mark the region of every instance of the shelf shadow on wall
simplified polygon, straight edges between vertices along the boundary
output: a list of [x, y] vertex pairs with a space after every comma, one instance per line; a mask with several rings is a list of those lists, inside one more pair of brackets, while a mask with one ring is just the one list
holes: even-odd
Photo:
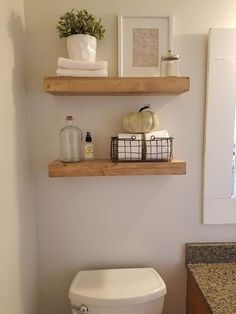
[[19, 249], [19, 270], [20, 274], [16, 274], [19, 278], [20, 291], [21, 295], [21, 308], [19, 312], [31, 314], [36, 312], [36, 292], [37, 294], [36, 277], [37, 271], [36, 269], [37, 257], [34, 209], [32, 195], [33, 195], [32, 184], [31, 162], [30, 157], [29, 115], [27, 99], [26, 60], [26, 49], [25, 32], [21, 16], [12, 11], [8, 23], [8, 32], [12, 42], [12, 46], [14, 57], [14, 66], [12, 70], [12, 88], [13, 100], [15, 107], [15, 111], [12, 115], [14, 130], [14, 140], [15, 158], [13, 166], [15, 170], [13, 180], [16, 187], [16, 194], [12, 196], [15, 197], [16, 209], [16, 227], [18, 230], [17, 238], [13, 240], [17, 243]]

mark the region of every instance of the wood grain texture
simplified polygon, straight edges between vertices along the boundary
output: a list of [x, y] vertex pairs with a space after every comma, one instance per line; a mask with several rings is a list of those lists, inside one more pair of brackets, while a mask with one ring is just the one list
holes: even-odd
[[83, 161], [76, 163], [64, 163], [57, 160], [48, 165], [49, 177], [67, 177], [90, 176], [120, 176], [143, 175], [182, 175], [186, 174], [186, 163], [182, 161], [175, 160], [171, 162], [157, 162], [117, 163], [113, 163], [109, 160], [105, 160]]
[[188, 269], [187, 280], [187, 309], [186, 313], [189, 314], [213, 314], [209, 306], [205, 300], [193, 276]]
[[44, 87], [45, 91], [53, 94], [72, 95], [102, 95], [137, 94], [180, 94], [189, 91], [190, 87], [190, 79], [187, 77], [112, 77], [98, 78], [94, 77], [90, 78], [61, 77], [45, 77], [44, 82]]

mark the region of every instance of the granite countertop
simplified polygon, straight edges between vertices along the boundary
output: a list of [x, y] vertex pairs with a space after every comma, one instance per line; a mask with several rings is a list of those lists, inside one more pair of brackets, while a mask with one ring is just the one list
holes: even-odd
[[186, 245], [186, 265], [193, 276], [197, 284], [201, 291], [205, 301], [211, 313], [216, 314], [236, 314], [236, 243], [194, 243]]
[[216, 264], [208, 263], [198, 264], [188, 264], [188, 268], [192, 274], [201, 291], [209, 309], [215, 314], [225, 314], [232, 313], [236, 314], [236, 263], [214, 263]]

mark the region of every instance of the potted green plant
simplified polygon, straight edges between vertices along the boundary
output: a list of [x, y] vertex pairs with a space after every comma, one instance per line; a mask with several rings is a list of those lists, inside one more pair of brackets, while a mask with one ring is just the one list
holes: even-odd
[[60, 38], [67, 38], [67, 46], [69, 58], [76, 60], [90, 62], [96, 62], [96, 53], [97, 39], [99, 40], [104, 37], [105, 29], [101, 23], [101, 19], [97, 20], [95, 16], [84, 9], [80, 11], [73, 9], [69, 12], [67, 12], [59, 18], [56, 28]]

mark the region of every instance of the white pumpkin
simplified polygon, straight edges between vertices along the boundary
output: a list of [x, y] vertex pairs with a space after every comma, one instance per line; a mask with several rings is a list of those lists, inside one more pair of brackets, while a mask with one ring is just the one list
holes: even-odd
[[155, 130], [159, 124], [159, 122], [156, 114], [149, 110], [145, 110], [150, 108], [150, 105], [145, 105], [138, 111], [140, 112], [131, 112], [126, 115], [123, 119], [123, 127], [127, 132], [132, 133], [144, 133], [151, 132]]

